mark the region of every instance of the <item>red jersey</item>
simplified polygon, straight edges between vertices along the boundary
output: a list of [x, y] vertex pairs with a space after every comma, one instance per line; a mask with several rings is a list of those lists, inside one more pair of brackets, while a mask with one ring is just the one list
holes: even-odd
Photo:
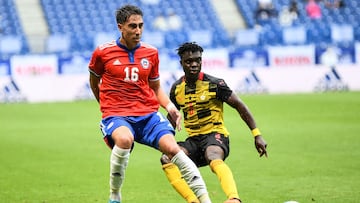
[[110, 116], [142, 116], [159, 110], [159, 103], [154, 92], [149, 86], [148, 82], [152, 80], [159, 80], [159, 62], [158, 51], [156, 48], [141, 42], [137, 47], [132, 50], [128, 49], [117, 41], [114, 41], [98, 46], [93, 53], [89, 65], [89, 71], [102, 78], [101, 79], [99, 90], [99, 96], [100, 108], [103, 118]]

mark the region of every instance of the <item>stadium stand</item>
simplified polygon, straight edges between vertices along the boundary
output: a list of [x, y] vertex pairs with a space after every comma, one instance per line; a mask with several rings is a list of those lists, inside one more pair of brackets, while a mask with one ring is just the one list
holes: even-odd
[[[247, 46], [251, 47], [271, 45], [304, 44], [314, 44], [329, 43], [342, 45], [360, 40], [360, 1], [354, 0], [344, 0], [346, 6], [342, 8], [327, 8], [322, 1], [320, 5], [324, 16], [318, 20], [311, 20], [306, 16], [305, 7], [306, 1], [297, 1], [300, 14], [298, 19], [294, 21], [292, 26], [284, 28], [279, 23], [276, 17], [261, 23], [262, 25], [260, 29], [256, 27], [256, 22], [254, 18], [254, 12], [257, 6], [257, 1], [239, 0], [234, 0], [247, 26], [247, 29], [239, 30], [234, 36], [230, 36], [217, 15], [210, 0], [184, 0], [180, 1], [166, 0], [161, 0], [159, 4], [147, 4], [141, 1], [123, 0], [105, 0], [101, 1], [91, 0], [39, 0], [43, 9], [45, 18], [48, 25], [50, 35], [46, 42], [46, 51], [51, 53], [64, 52], [87, 52], [92, 51], [94, 47], [109, 37], [118, 35], [114, 17], [114, 12], [117, 7], [126, 3], [130, 3], [140, 6], [144, 12], [145, 28], [144, 41], [153, 42], [161, 49], [174, 49], [181, 43], [188, 40], [197, 40], [204, 48], [235, 47]], [[21, 27], [13, 0], [1, 0], [0, 9], [1, 18], [0, 43], [6, 44], [5, 40], [20, 40], [20, 46], [19, 50], [10, 50], [13, 53], [27, 53], [29, 50], [25, 35]], [[156, 16], [169, 10], [173, 11], [179, 15], [183, 23], [183, 28], [178, 31], [161, 31], [154, 29], [151, 25]], [[289, 5], [291, 0], [275, 0], [274, 5], [275, 10], [279, 11], [285, 6]], [[70, 40], [58, 47], [59, 41]], [[297, 33], [298, 37], [294, 38], [293, 32]], [[242, 39], [249, 36], [249, 41]], [[5, 55], [7, 50], [0, 50]]]
[[[27, 53], [29, 50], [27, 42], [19, 20], [14, 2], [11, 0], [1, 0], [0, 9], [0, 48], [1, 58], [5, 58], [9, 55], [14, 54], [18, 54]], [[13, 46], [9, 46], [10, 43]]]
[[[319, 2], [322, 12], [322, 18], [317, 20], [312, 20], [307, 17], [305, 9], [306, 0], [301, 1], [297, 1], [299, 10], [299, 14], [298, 19], [294, 21], [292, 26], [298, 29], [302, 27], [305, 29], [306, 33], [305, 39], [302, 38], [304, 44], [311, 43], [317, 44], [322, 43], [331, 43], [335, 44], [352, 41], [359, 41], [360, 39], [359, 26], [360, 22], [355, 19], [360, 19], [360, 2], [356, 0], [344, 0], [345, 6], [342, 8], [327, 8], [322, 0]], [[261, 34], [261, 40], [258, 45], [283, 45], [289, 43], [287, 35], [283, 36], [284, 28], [279, 25], [278, 19], [270, 19], [265, 22], [262, 22]], [[254, 12], [257, 6], [257, 1], [236, 0], [238, 6], [241, 13], [242, 13], [248, 28], [252, 28], [256, 27], [256, 22], [254, 18]], [[280, 11], [285, 6], [290, 5], [291, 0], [277, 0], [272, 2], [276, 11]], [[342, 37], [339, 39], [338, 35], [342, 36], [345, 32], [346, 38]], [[288, 32], [287, 27], [285, 32]]]
[[[206, 34], [206, 38], [202, 38], [204, 47], [217, 47], [230, 45], [230, 41], [224, 28], [219, 21], [211, 5], [207, 0], [203, 1], [199, 1], [185, 0], [181, 1], [163, 0], [158, 4], [146, 4], [141, 1], [137, 1], [125, 0], [119, 1], [106, 0], [102, 1], [88, 0], [43, 0], [41, 1], [51, 34], [68, 34], [72, 36], [71, 49], [79, 51], [92, 50], [97, 44], [96, 39], [97, 32], [105, 32], [116, 33], [117, 31], [115, 24], [114, 12], [117, 7], [126, 3], [131, 3], [139, 6], [143, 9], [145, 17], [145, 26], [146, 32], [153, 33], [159, 33], [151, 26], [153, 20], [161, 13], [170, 9], [177, 13], [181, 18], [183, 22], [183, 29], [176, 31], [166, 31], [159, 37], [155, 39], [159, 48], [166, 48], [171, 49], [175, 48], [182, 42], [190, 39], [199, 39], [198, 35], [203, 33]], [[148, 35], [145, 39], [151, 40]], [[164, 40], [163, 42], [158, 40]]]

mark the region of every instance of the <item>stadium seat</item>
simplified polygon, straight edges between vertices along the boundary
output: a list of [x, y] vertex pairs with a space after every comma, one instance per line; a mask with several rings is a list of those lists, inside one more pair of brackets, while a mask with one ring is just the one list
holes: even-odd
[[283, 42], [285, 44], [293, 45], [300, 44], [305, 44], [307, 41], [307, 35], [306, 30], [304, 26], [298, 26], [296, 27], [289, 27], [283, 28], [282, 32]]
[[193, 30], [188, 32], [189, 41], [197, 42], [197, 43], [205, 48], [211, 47], [212, 45], [213, 35], [211, 31], [209, 30]]
[[23, 48], [23, 42], [21, 37], [16, 35], [8, 35], [6, 36], [0, 36], [0, 52], [3, 54], [20, 54]]
[[347, 24], [340, 24], [342, 25], [336, 24], [332, 24], [331, 27], [331, 38], [332, 42], [336, 43], [341, 42], [350, 42], [354, 41], [354, 30], [352, 26]]
[[53, 34], [55, 35], [49, 35], [46, 41], [46, 49], [45, 47], [46, 52], [51, 53], [61, 53], [70, 51], [71, 41], [71, 39], [69, 35], [63, 34]]
[[117, 37], [116, 33], [104, 32], [99, 32], [95, 34], [93, 41], [94, 48], [104, 43], [112, 41], [112, 40], [116, 40], [117, 38]]
[[238, 46], [255, 46], [259, 45], [259, 34], [258, 30], [254, 29], [247, 29], [243, 30], [238, 30], [235, 35], [235, 45]]
[[142, 37], [142, 41], [145, 41], [143, 42], [148, 43], [156, 47], [162, 49], [160, 48], [165, 48], [165, 37], [164, 32], [158, 31], [155, 31], [151, 32], [144, 32]]

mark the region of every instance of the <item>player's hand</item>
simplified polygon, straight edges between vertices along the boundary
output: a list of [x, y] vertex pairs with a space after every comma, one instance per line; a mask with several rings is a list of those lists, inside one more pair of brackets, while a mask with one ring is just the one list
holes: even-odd
[[[166, 109], [168, 112], [168, 117], [170, 116], [170, 118], [168, 118], [171, 124], [175, 127], [176, 125], [176, 127], [179, 132], [182, 128], [181, 125], [181, 121], [182, 117], [180, 113], [173, 103], [172, 105], [168, 105], [166, 108]], [[173, 125], [175, 124], [175, 126]], [[174, 122], [175, 120], [175, 123]]]
[[167, 118], [171, 124], [174, 129], [176, 128], [176, 121], [174, 121], [171, 117], [169, 113], [167, 114]]
[[263, 139], [261, 135], [259, 135], [255, 137], [255, 146], [257, 150], [260, 155], [261, 158], [264, 154], [266, 158], [267, 156], [268, 158], [266, 147], [267, 149], [267, 144], [265, 140]]
[[181, 125], [181, 121], [182, 117], [179, 111], [175, 108], [173, 109], [172, 109], [168, 112], [171, 117], [171, 120], [176, 122], [175, 123], [175, 124], [178, 131], [180, 131], [182, 129]]

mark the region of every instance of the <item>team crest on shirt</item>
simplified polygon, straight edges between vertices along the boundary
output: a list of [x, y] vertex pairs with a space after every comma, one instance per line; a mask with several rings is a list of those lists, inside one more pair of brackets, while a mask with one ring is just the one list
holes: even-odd
[[148, 59], [144, 58], [143, 59], [142, 58], [140, 62], [143, 68], [146, 69], [149, 67], [149, 63]]
[[206, 96], [207, 92], [205, 90], [200, 97], [200, 100], [205, 100], [206, 98]]

